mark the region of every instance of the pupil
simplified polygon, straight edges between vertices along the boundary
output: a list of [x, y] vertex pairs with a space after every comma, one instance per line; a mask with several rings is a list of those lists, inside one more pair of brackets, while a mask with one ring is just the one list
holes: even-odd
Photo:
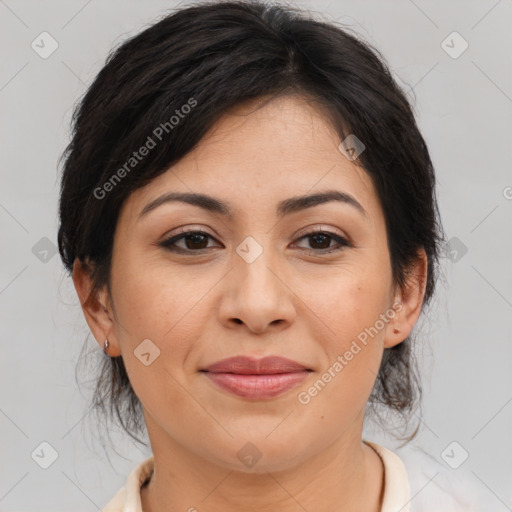
[[[186, 236], [186, 244], [188, 249], [201, 249], [205, 247], [195, 247], [195, 244], [202, 244], [200, 243], [205, 241], [205, 236], [201, 234], [192, 234]], [[190, 241], [193, 246], [191, 248], [189, 243]]]
[[321, 243], [319, 244], [324, 246], [320, 247], [321, 248], [328, 248], [329, 246], [329, 238], [327, 235], [321, 234], [317, 234], [312, 236], [313, 240], [320, 238], [320, 240], [322, 240], [327, 243], [326, 245]]

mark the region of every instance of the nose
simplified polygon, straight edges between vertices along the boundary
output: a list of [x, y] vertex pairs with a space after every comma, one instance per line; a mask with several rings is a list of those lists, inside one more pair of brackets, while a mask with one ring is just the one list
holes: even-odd
[[293, 302], [293, 293], [287, 280], [286, 272], [280, 271], [276, 264], [269, 261], [265, 251], [254, 261], [249, 263], [235, 254], [234, 258], [233, 267], [226, 277], [223, 284], [223, 291], [218, 312], [220, 321], [230, 329], [241, 324], [245, 325], [251, 332], [261, 334], [273, 326], [283, 329], [294, 321], [296, 312]]

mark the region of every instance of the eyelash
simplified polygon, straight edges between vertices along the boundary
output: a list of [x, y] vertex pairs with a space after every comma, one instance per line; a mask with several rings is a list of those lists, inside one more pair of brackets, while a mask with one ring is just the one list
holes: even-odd
[[[337, 247], [325, 249], [304, 249], [315, 253], [321, 255], [344, 250], [345, 247], [353, 247], [353, 245], [345, 238], [328, 231], [320, 230], [315, 230], [300, 237], [298, 240], [312, 237], [316, 235], [323, 235], [333, 239], [339, 243]], [[192, 234], [198, 234], [206, 236], [212, 239], [215, 239], [210, 234], [199, 230], [192, 230], [186, 231], [165, 240], [164, 240], [157, 245], [171, 251], [179, 253], [194, 253], [192, 252], [201, 253], [209, 248], [197, 249], [197, 250], [172, 247], [176, 242]]]

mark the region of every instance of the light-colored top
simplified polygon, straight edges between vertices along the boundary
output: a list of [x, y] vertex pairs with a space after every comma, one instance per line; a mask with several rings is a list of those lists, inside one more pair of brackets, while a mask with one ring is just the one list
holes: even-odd
[[[406, 460], [411, 469], [410, 474], [403, 460], [394, 452], [389, 449], [375, 443], [363, 440], [368, 445], [374, 449], [382, 460], [384, 468], [384, 488], [381, 512], [482, 512], [481, 501], [471, 501], [471, 491], [462, 485], [462, 481], [458, 480], [447, 472], [432, 458], [426, 459], [426, 453], [417, 448], [415, 453], [409, 454]], [[151, 477], [154, 465], [154, 455], [142, 462], [132, 470], [123, 486], [102, 510], [102, 512], [142, 512], [140, 492], [142, 487]], [[420, 458], [424, 459], [418, 464]]]

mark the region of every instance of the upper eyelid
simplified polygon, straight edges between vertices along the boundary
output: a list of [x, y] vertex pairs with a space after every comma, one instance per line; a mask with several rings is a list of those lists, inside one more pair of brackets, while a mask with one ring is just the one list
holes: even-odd
[[[346, 233], [342, 232], [337, 232], [335, 228], [320, 224], [316, 226], [303, 228], [294, 237], [300, 237], [308, 235], [312, 233], [321, 232], [328, 232], [326, 233], [339, 236], [348, 240], [350, 240], [350, 238]], [[171, 235], [164, 235], [163, 240], [167, 240], [181, 234], [192, 232], [201, 232], [206, 234], [214, 238], [218, 238], [218, 235], [208, 232], [204, 227], [191, 225], [187, 225], [187, 226], [175, 228], [178, 230]]]
[[320, 233], [324, 233], [332, 235], [340, 236], [340, 237], [348, 239], [348, 236], [343, 233], [338, 232], [332, 230], [335, 228], [328, 227], [324, 225], [309, 227], [301, 229], [295, 236], [301, 237], [306, 236], [312, 234]]

